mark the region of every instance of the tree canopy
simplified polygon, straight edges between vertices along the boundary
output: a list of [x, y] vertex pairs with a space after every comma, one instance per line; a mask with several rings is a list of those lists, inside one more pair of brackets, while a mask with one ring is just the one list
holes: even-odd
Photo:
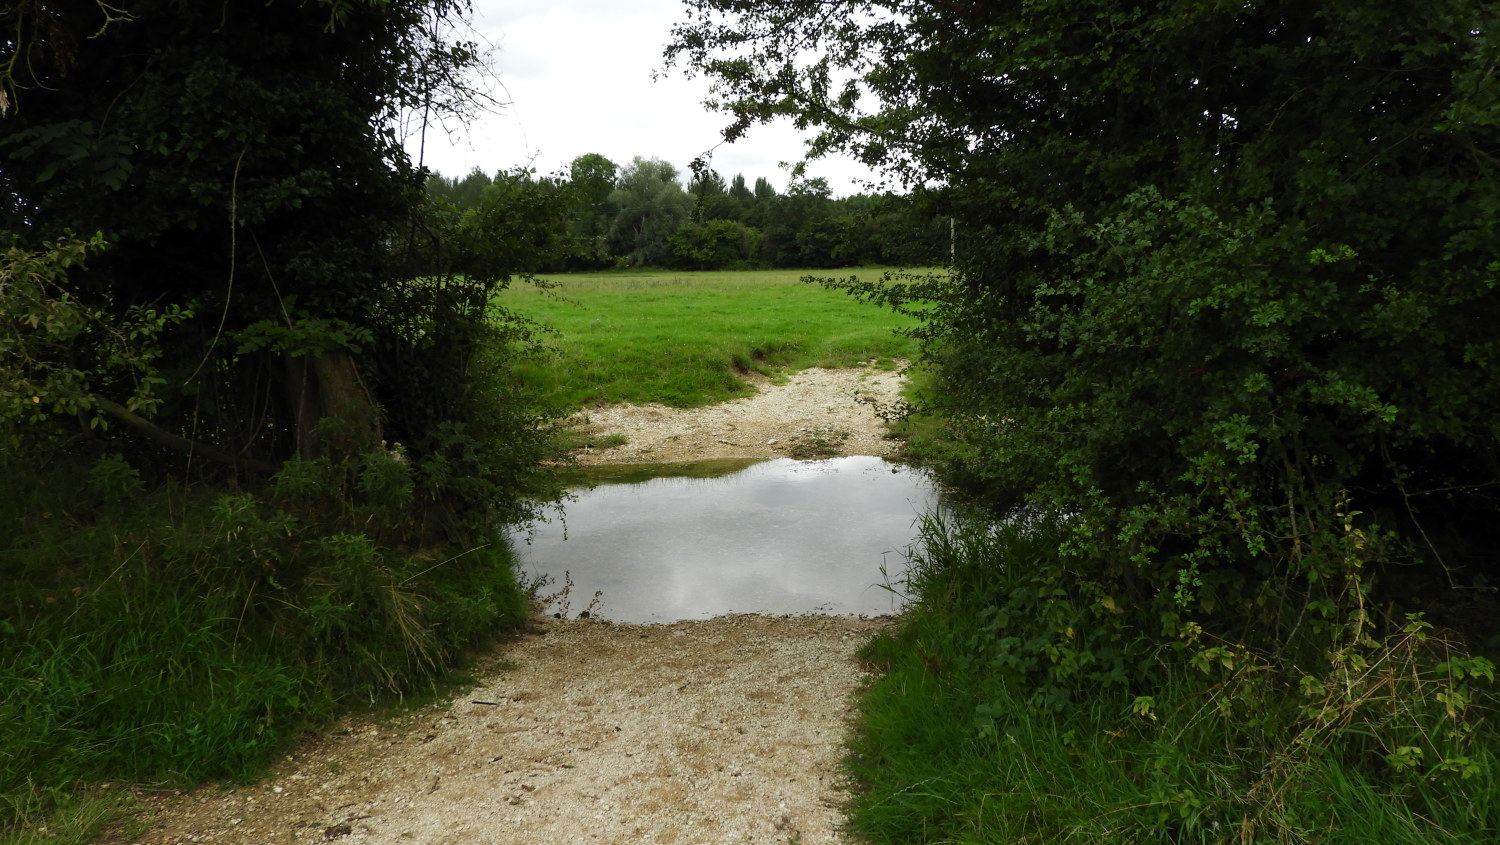
[[678, 180], [678, 170], [665, 160], [637, 156], [623, 168], [610, 201], [618, 210], [610, 233], [617, 254], [626, 255], [631, 264], [664, 265], [669, 254], [667, 243], [673, 232], [690, 217], [692, 200]]
[[7, 732], [0, 739], [0, 831], [65, 828], [77, 795], [127, 780], [248, 778], [303, 730], [351, 704], [426, 688], [473, 648], [524, 623], [529, 609], [503, 528], [537, 514], [557, 487], [542, 462], [557, 453], [549, 411], [523, 389], [511, 365], [537, 343], [529, 323], [492, 306], [494, 292], [564, 248], [567, 217], [556, 186], [521, 172], [461, 180], [469, 209], [430, 197], [401, 144], [400, 122], [467, 108], [464, 78], [478, 53], [446, 34], [468, 4], [454, 0], [17, 1], [0, 5], [0, 469], [11, 482], [0, 499], [1, 671]]
[[[525, 176], [521, 179], [553, 193], [568, 215], [566, 242], [544, 267], [549, 272], [650, 264], [678, 269], [714, 270], [762, 267], [824, 267], [869, 265], [932, 266], [948, 255], [949, 227], [946, 219], [939, 221], [917, 196], [890, 194], [832, 198], [826, 182], [815, 179], [794, 181], [785, 193], [778, 193], [764, 177], [758, 177], [752, 192], [743, 173], [726, 183], [721, 175], [709, 168], [682, 185], [677, 169], [665, 161], [640, 158], [623, 169], [603, 156], [592, 152], [574, 159], [567, 172], [545, 177]], [[430, 174], [427, 189], [431, 197], [463, 213], [476, 209], [492, 177], [476, 169], [462, 178]], [[657, 175], [642, 181], [642, 167], [655, 170]], [[512, 181], [516, 174], [498, 174], [493, 181]]]

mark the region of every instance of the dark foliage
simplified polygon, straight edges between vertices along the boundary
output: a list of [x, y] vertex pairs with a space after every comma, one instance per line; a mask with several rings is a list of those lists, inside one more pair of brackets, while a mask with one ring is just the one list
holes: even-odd
[[[196, 6], [156, 0], [117, 4], [21, 2], [4, 15], [15, 61], [1, 80], [11, 102], [0, 150], [3, 227], [20, 245], [35, 248], [69, 233], [101, 232], [109, 247], [69, 273], [66, 294], [118, 317], [137, 307], [184, 306], [194, 315], [161, 331], [159, 405], [133, 430], [111, 417], [112, 431], [84, 430], [97, 451], [124, 448], [138, 466], [178, 476], [260, 475], [286, 458], [358, 453], [400, 441], [414, 461], [479, 484], [461, 495], [453, 486], [426, 502], [458, 523], [521, 507], [527, 470], [545, 450], [537, 414], [505, 385], [505, 360], [524, 339], [525, 328], [488, 308], [492, 292], [542, 261], [536, 235], [557, 223], [536, 205], [545, 198], [512, 194], [518, 208], [499, 210], [500, 199], [468, 227], [490, 227], [494, 237], [476, 238], [426, 202], [423, 175], [407, 160], [396, 129], [401, 115], [462, 105], [461, 73], [477, 59], [472, 46], [438, 39], [442, 22], [467, 8], [453, 0], [228, 2]], [[107, 410], [123, 401], [119, 386], [100, 378], [74, 396], [40, 397], [54, 406], [53, 433], [70, 428], [69, 409], [79, 404]], [[107, 366], [82, 345], [72, 351], [79, 370], [102, 372]], [[153, 428], [167, 436], [138, 437]]]
[[395, 127], [403, 113], [463, 109], [462, 71], [476, 60], [471, 46], [442, 41], [443, 23], [468, 5], [448, 0], [233, 0], [205, 5], [162, 0], [60, 3], [21, 0], [0, 10], [0, 450], [0, 467], [13, 483], [0, 504], [0, 714], [10, 728], [0, 746], [0, 828], [52, 825], [95, 779], [249, 777], [302, 730], [355, 703], [428, 690], [470, 650], [524, 623], [527, 607], [503, 533], [504, 523], [529, 516], [551, 483], [540, 459], [552, 453], [549, 416], [522, 390], [510, 367], [536, 343], [529, 323], [491, 307], [492, 294], [560, 250], [564, 206], [551, 188], [518, 174], [481, 185], [471, 214], [425, 197], [425, 176], [406, 159]]
[[1494, 7], [1470, 0], [1421, 5], [1364, 2], [1080, 4], [734, 3], [703, 0], [668, 52], [717, 81], [736, 134], [754, 122], [786, 113], [824, 130], [814, 147], [847, 149], [918, 184], [937, 185], [962, 234], [954, 279], [858, 288], [857, 292], [898, 303], [939, 302], [926, 332], [930, 357], [943, 368], [941, 409], [975, 450], [964, 469], [1003, 508], [1035, 507], [1074, 515], [1076, 575], [1152, 615], [1190, 611], [1267, 645], [1362, 624], [1372, 583], [1384, 608], [1428, 611], [1485, 638], [1494, 635], [1493, 614], [1471, 612], [1494, 582], [1500, 455], [1493, 324], [1500, 317], [1497, 179]]

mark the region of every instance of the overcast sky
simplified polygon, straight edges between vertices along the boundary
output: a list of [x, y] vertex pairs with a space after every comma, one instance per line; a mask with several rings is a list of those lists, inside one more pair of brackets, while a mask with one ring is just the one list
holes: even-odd
[[[709, 88], [705, 79], [688, 80], [679, 68], [666, 78], [654, 81], [672, 25], [686, 18], [681, 0], [551, 0], [536, 3], [474, 0], [474, 40], [495, 44], [496, 96], [510, 105], [449, 136], [435, 126], [427, 131], [424, 159], [428, 167], [447, 176], [463, 176], [476, 166], [488, 174], [528, 164], [543, 176], [564, 169], [577, 155], [600, 153], [623, 167], [636, 155], [666, 159], [686, 175], [689, 162], [719, 144], [726, 117], [701, 106]], [[790, 175], [779, 163], [797, 161], [803, 153], [799, 134], [789, 125], [754, 126], [744, 139], [715, 149], [712, 165], [727, 180], [742, 172], [751, 183], [763, 176], [782, 191]], [[850, 160], [821, 160], [810, 163], [807, 176], [827, 178], [836, 196], [860, 191], [855, 181], [871, 174]], [[414, 161], [419, 156], [415, 136], [407, 144]]]

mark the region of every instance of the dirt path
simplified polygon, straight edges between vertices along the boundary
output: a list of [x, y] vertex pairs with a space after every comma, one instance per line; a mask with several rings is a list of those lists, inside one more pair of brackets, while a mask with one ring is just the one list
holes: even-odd
[[[111, 843], [265, 845], [272, 843], [518, 843], [842, 843], [840, 761], [852, 697], [864, 677], [854, 650], [889, 619], [734, 616], [668, 625], [626, 626], [591, 620], [539, 620], [536, 631], [500, 649], [480, 685], [445, 704], [385, 723], [352, 721], [296, 750], [257, 785], [142, 796], [144, 833]], [[589, 414], [596, 433], [623, 433], [626, 445], [580, 457], [586, 463], [787, 455], [791, 445], [812, 441], [827, 454], [882, 454], [891, 449], [875, 407], [895, 401], [900, 377], [879, 371], [812, 370], [736, 403], [688, 412], [651, 407], [606, 409]]]
[[840, 759], [850, 697], [863, 676], [851, 653], [884, 619], [738, 616], [663, 626], [617, 626], [590, 621], [554, 622], [506, 649], [504, 659], [513, 664], [447, 705], [386, 724], [353, 723], [300, 749], [260, 784], [228, 790], [204, 789], [189, 797], [157, 797], [148, 833], [130, 841], [145, 843], [424, 843], [428, 845], [516, 843], [839, 843]]
[[581, 431], [597, 440], [613, 434], [625, 439], [622, 446], [583, 450], [576, 456], [582, 464], [661, 462], [729, 458], [765, 458], [788, 457], [807, 459], [845, 455], [888, 456], [899, 449], [888, 437], [880, 412], [898, 403], [903, 380], [900, 371], [875, 369], [811, 369], [795, 373], [779, 385], [760, 375], [750, 378], [760, 391], [753, 396], [703, 408], [676, 409], [660, 405], [619, 405], [590, 410], [576, 417]]

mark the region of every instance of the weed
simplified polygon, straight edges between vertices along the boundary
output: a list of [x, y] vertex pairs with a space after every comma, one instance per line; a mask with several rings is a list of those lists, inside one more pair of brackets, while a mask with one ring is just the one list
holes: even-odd
[[573, 436], [568, 439], [567, 446], [570, 451], [583, 450], [604, 450], [621, 447], [629, 441], [625, 435], [617, 433], [612, 434]]
[[134, 805], [127, 794], [105, 788], [59, 792], [47, 813], [32, 812], [20, 815], [11, 830], [0, 829], [0, 845], [86, 845], [96, 839], [108, 826], [122, 824], [128, 832], [138, 832], [127, 816]]

